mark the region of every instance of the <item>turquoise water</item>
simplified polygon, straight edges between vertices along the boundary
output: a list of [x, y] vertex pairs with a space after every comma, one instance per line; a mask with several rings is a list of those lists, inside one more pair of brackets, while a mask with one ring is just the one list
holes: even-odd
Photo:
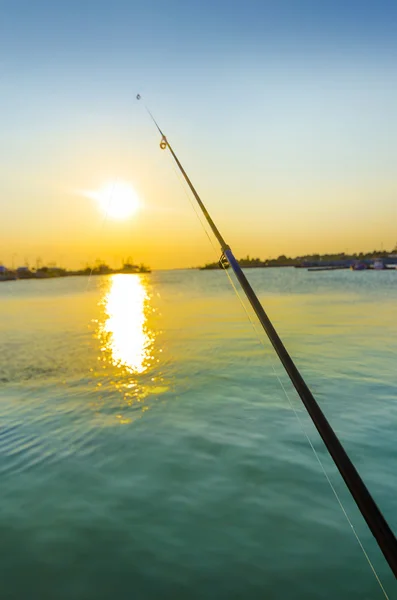
[[[374, 599], [384, 597], [301, 429], [306, 430], [390, 597], [397, 598], [396, 584], [264, 336], [258, 337], [223, 272], [170, 271], [141, 276], [131, 275], [1, 283], [0, 290], [0, 583], [2, 600], [205, 598], [224, 599]], [[337, 272], [311, 273], [296, 269], [247, 270], [248, 276], [291, 353], [391, 525], [397, 531], [397, 385], [396, 368], [397, 332], [397, 272]]]

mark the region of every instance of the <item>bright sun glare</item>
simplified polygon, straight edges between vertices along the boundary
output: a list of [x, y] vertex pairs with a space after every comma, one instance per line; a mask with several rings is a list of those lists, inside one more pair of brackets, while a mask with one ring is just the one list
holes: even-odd
[[112, 182], [107, 185], [101, 190], [90, 195], [99, 203], [100, 207], [106, 215], [116, 219], [124, 219], [134, 214], [139, 209], [139, 199], [134, 189], [128, 184], [121, 182]]

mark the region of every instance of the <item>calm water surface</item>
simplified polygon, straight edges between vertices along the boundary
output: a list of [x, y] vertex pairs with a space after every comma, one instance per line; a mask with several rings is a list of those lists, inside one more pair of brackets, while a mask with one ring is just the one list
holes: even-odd
[[[391, 598], [397, 598], [396, 584], [264, 336], [256, 333], [223, 272], [174, 271], [139, 275], [10, 282], [0, 284], [0, 596], [2, 600], [209, 598], [220, 599], [358, 600], [384, 597], [301, 429], [309, 436]], [[393, 528], [397, 531], [397, 272], [337, 272], [311, 273], [293, 268], [246, 271], [294, 358]]]

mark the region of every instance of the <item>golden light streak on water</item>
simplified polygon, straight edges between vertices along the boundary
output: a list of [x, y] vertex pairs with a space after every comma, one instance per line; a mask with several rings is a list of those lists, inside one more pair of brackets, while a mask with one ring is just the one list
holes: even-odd
[[153, 336], [147, 325], [147, 315], [149, 296], [145, 280], [136, 274], [131, 275], [117, 274], [109, 277], [109, 288], [103, 299], [104, 313], [104, 322], [100, 326], [100, 332], [103, 343], [102, 351], [110, 354], [113, 365], [117, 367], [123, 367], [132, 373], [142, 373], [146, 371], [150, 362], [153, 343]]

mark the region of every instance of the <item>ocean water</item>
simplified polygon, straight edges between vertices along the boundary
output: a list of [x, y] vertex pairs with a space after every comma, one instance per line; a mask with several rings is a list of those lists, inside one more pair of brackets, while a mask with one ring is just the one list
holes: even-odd
[[[395, 581], [264, 335], [245, 311], [224, 272], [158, 271], [148, 275], [124, 275], [1, 283], [0, 296], [0, 600], [81, 600], [186, 598], [205, 599], [371, 600], [385, 598], [317, 459], [324, 468], [390, 598], [397, 598]], [[247, 270], [248, 276], [285, 343], [392, 527], [397, 531], [397, 272], [340, 272], [310, 273], [302, 269]]]

